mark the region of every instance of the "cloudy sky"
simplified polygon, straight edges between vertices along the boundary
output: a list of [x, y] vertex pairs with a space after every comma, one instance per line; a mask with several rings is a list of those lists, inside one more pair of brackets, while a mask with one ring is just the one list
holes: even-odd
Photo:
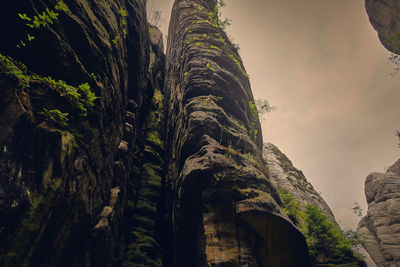
[[[374, 171], [382, 172], [400, 157], [400, 150], [397, 146], [395, 130], [400, 128], [400, 90], [399, 86], [400, 74], [392, 76], [393, 66], [388, 63], [389, 52], [384, 49], [368, 20], [363, 0], [226, 0], [227, 5], [223, 10], [223, 15], [233, 20], [228, 32], [240, 47], [240, 53], [250, 78], [255, 99], [268, 99], [277, 109], [263, 118], [263, 141], [271, 142], [279, 147], [305, 175], [331, 207], [337, 219], [344, 228], [355, 228], [359, 219], [351, 211], [354, 202], [358, 202], [366, 211], [366, 203], [364, 193], [364, 182], [367, 175]], [[166, 21], [161, 28], [166, 35], [173, 0], [148, 0], [149, 11], [152, 7], [161, 11]]]

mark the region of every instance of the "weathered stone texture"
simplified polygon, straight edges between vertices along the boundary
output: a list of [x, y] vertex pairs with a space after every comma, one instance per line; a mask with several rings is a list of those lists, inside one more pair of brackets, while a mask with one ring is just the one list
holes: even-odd
[[270, 182], [267, 171], [263, 166], [261, 157], [262, 137], [257, 112], [252, 109], [254, 102], [248, 78], [237, 50], [234, 47], [214, 16], [216, 1], [186, 0], [179, 0], [174, 3], [169, 30], [166, 69], [166, 108], [169, 127], [167, 133], [169, 168], [167, 175], [167, 182], [171, 188], [172, 213], [175, 242], [175, 266], [307, 266], [309, 262], [305, 240], [303, 236], [280, 209], [276, 188]]
[[400, 265], [400, 170], [400, 159], [388, 169], [386, 173], [373, 173], [368, 176], [365, 183], [365, 193], [368, 204], [368, 211], [366, 216], [359, 222], [358, 233], [366, 235], [366, 240], [364, 246], [374, 261], [379, 266], [396, 266]]
[[263, 158], [266, 163], [267, 164], [271, 180], [278, 189], [285, 189], [300, 203], [301, 207], [304, 207], [308, 204], [315, 205], [328, 216], [332, 221], [336, 222], [333, 213], [327, 204], [321, 196], [307, 180], [302, 172], [294, 167], [291, 161], [274, 145], [270, 143], [264, 143]]
[[[65, 82], [73, 87], [87, 82], [97, 97], [94, 107], [89, 109], [87, 116], [81, 116], [64, 95], [50, 83], [29, 77], [29, 88], [24, 87], [23, 78], [15, 75], [2, 59], [0, 69], [0, 123], [1, 127], [0, 142], [1, 149], [0, 164], [0, 266], [108, 266], [112, 264], [117, 241], [117, 234], [126, 204], [126, 190], [129, 179], [135, 179], [131, 175], [131, 164], [126, 156], [133, 152], [137, 139], [141, 137], [141, 125], [143, 109], [147, 94], [150, 44], [146, 16], [145, 1], [84, 1], [65, 1], [68, 8], [65, 12], [54, 10], [58, 1], [43, 0], [33, 1], [0, 2], [0, 33], [3, 37], [0, 46], [0, 52], [24, 63], [29, 71], [26, 75], [36, 74]], [[46, 13], [46, 8], [59, 12], [58, 18], [51, 25], [31, 30], [17, 14], [27, 14], [30, 18]], [[44, 109], [58, 109], [69, 114], [68, 128], [55, 121], [45, 121], [40, 113]], [[18, 49], [17, 44], [27, 36], [28, 31], [35, 39]], [[25, 72], [24, 66], [16, 64]]]

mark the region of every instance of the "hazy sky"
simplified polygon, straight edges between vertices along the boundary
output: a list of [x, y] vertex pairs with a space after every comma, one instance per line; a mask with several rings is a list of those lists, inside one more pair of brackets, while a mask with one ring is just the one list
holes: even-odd
[[[363, 0], [226, 0], [227, 5], [223, 10], [223, 15], [233, 20], [228, 32], [241, 48], [240, 53], [250, 78], [253, 92], [256, 99], [267, 99], [278, 109], [266, 116], [262, 123], [264, 141], [271, 142], [279, 147], [305, 175], [331, 207], [337, 219], [344, 228], [355, 228], [359, 219], [351, 211], [354, 202], [359, 202], [365, 211], [364, 181], [367, 175], [374, 171], [383, 171], [400, 157], [395, 130], [400, 128], [400, 74], [392, 76], [393, 67], [389, 64], [387, 59], [390, 53], [383, 48], [378, 39], [377, 34], [369, 23]], [[161, 28], [166, 35], [173, 0], [148, 0], [149, 6], [161, 10], [166, 21]]]

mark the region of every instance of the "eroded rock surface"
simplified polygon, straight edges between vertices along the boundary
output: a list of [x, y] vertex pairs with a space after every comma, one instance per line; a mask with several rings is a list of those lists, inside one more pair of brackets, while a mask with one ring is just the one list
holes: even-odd
[[174, 4], [169, 28], [166, 71], [166, 107], [169, 128], [167, 132], [169, 167], [167, 182], [173, 190], [171, 194], [173, 225], [175, 241], [175, 266], [305, 266], [309, 264], [307, 249], [304, 237], [280, 209], [276, 188], [271, 183], [261, 160], [262, 140], [260, 125], [248, 78], [239, 54], [219, 24], [215, 12], [216, 1], [186, 0], [177, 0]]
[[386, 173], [372, 173], [366, 178], [365, 187], [365, 193], [368, 204], [368, 211], [366, 216], [360, 222], [358, 228], [359, 233], [365, 235], [365, 242], [364, 246], [374, 261], [379, 266], [400, 266], [400, 159], [388, 169]]
[[[1, 127], [0, 142], [1, 149], [0, 160], [0, 266], [112, 266], [127, 203], [127, 191], [141, 180], [134, 172], [133, 155], [137, 150], [143, 151], [145, 146], [137, 141], [143, 139], [143, 127], [153, 95], [152, 85], [155, 75], [148, 75], [154, 67], [150, 64], [150, 47], [149, 28], [146, 18], [145, 1], [65, 1], [65, 6], [57, 7], [58, 1], [19, 1], [0, 4], [0, 33], [4, 37], [0, 45], [0, 53], [23, 62], [26, 66], [15, 62], [11, 64], [2, 56], [0, 67], [0, 123]], [[78, 87], [85, 83], [97, 97], [91, 105], [82, 104], [83, 92], [78, 95], [69, 86]], [[45, 110], [57, 111], [64, 114], [42, 115]], [[33, 23], [35, 15], [38, 28], [31, 28], [25, 24]], [[58, 80], [64, 80], [65, 87], [56, 85]]]
[[263, 158], [268, 167], [271, 180], [278, 189], [285, 189], [299, 202], [302, 207], [304, 207], [308, 204], [315, 205], [328, 216], [333, 221], [335, 221], [334, 215], [328, 205], [320, 195], [314, 188], [310, 182], [308, 182], [301, 170], [295, 168], [289, 158], [284, 154], [274, 145], [270, 143], [264, 143]]
[[365, 0], [366, 11], [367, 11], [371, 24], [378, 33], [379, 38], [383, 45], [390, 51], [397, 54], [400, 54], [400, 21], [399, 17], [400, 11], [400, 2], [396, 0]]

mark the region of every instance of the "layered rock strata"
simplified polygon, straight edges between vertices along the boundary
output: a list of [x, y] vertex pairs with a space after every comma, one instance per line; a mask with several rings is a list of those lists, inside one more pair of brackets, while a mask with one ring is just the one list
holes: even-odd
[[[137, 142], [144, 139], [142, 129], [148, 104], [153, 94], [149, 89], [149, 52], [150, 42], [144, 1], [70, 1], [66, 2], [50, 1], [19, 1], [0, 4], [0, 25], [13, 25], [0, 28], [0, 33], [4, 37], [0, 45], [0, 53], [17, 59], [26, 65], [2, 57], [0, 69], [0, 122], [1, 126], [0, 143], [1, 147], [0, 164], [0, 266], [109, 266], [113, 264], [113, 259], [117, 245], [118, 233], [127, 204], [127, 192], [130, 183], [138, 183], [139, 177], [135, 175], [132, 154], [142, 147]], [[98, 98], [90, 98], [89, 89]]]
[[260, 125], [247, 74], [237, 50], [232, 44], [222, 28], [217, 16], [216, 1], [188, 0], [177, 0], [174, 4], [169, 28], [166, 71], [166, 111], [169, 128], [167, 132], [166, 140], [170, 145], [167, 151], [169, 160], [167, 182], [171, 189], [173, 231], [175, 239], [174, 256], [176, 266], [305, 266], [309, 264], [307, 249], [304, 237], [279, 208], [280, 201], [275, 188], [271, 183], [261, 158], [262, 140]]
[[400, 265], [400, 179], [400, 160], [399, 160], [388, 169], [386, 173], [371, 173], [367, 178], [365, 184], [365, 193], [368, 204], [368, 210], [367, 214], [360, 222], [358, 228], [358, 232], [366, 237], [364, 246], [374, 261], [379, 266], [396, 266]]

